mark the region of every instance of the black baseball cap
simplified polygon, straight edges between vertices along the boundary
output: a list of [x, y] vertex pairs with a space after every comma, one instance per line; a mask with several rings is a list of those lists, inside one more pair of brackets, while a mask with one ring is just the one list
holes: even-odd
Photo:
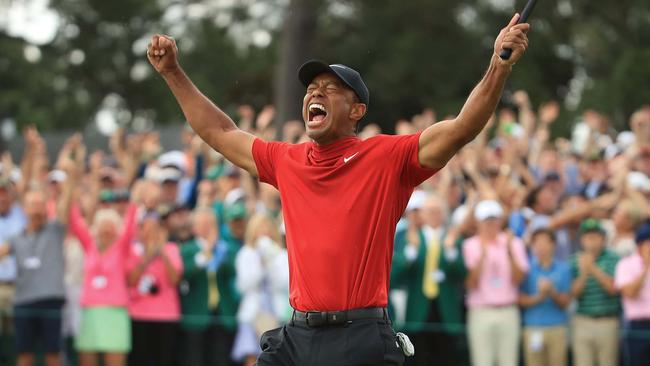
[[361, 103], [369, 105], [369, 91], [360, 74], [355, 70], [347, 66], [340, 64], [333, 64], [329, 65], [324, 62], [316, 60], [310, 60], [303, 64], [298, 71], [298, 77], [302, 84], [306, 87], [310, 84], [315, 77], [324, 73], [333, 73], [355, 92]]

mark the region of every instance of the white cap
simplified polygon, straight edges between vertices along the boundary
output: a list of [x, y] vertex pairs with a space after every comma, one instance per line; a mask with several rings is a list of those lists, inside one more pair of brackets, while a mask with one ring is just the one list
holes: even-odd
[[162, 168], [173, 167], [184, 173], [186, 170], [186, 158], [184, 153], [180, 151], [174, 150], [176, 151], [170, 151], [159, 156], [158, 161], [158, 165]]
[[172, 181], [177, 182], [181, 180], [182, 178], [182, 172], [174, 168], [164, 168], [158, 171], [158, 180], [159, 182]]
[[67, 177], [67, 175], [63, 170], [55, 169], [57, 170], [52, 170], [48, 175], [48, 182], [53, 182], [60, 183], [65, 181]]
[[232, 189], [225, 195], [224, 202], [224, 206], [228, 206], [232, 205], [245, 198], [245, 191], [243, 188], [239, 187], [237, 188]]
[[414, 190], [408, 202], [406, 207], [406, 211], [408, 211], [422, 208], [427, 195], [423, 190]]
[[9, 176], [10, 180], [14, 183], [18, 183], [21, 180], [22, 176], [21, 170], [18, 168], [14, 168], [11, 172]]
[[635, 134], [631, 131], [621, 131], [617, 136], [616, 140], [616, 144], [623, 150], [625, 150], [635, 144], [636, 139]]
[[469, 210], [467, 206], [465, 205], [461, 205], [454, 210], [451, 217], [451, 226], [453, 227], [457, 227], [461, 225], [467, 216]]
[[627, 181], [630, 186], [634, 189], [638, 190], [642, 192], [650, 192], [650, 178], [643, 173], [637, 171], [633, 171], [628, 173], [627, 177]]
[[504, 212], [502, 207], [497, 201], [493, 200], [485, 200], [478, 203], [475, 209], [474, 215], [477, 221], [483, 221], [489, 218], [499, 218], [503, 217]]

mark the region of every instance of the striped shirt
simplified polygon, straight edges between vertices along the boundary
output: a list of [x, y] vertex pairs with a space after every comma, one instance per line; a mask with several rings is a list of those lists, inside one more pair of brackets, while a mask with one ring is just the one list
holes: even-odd
[[[618, 294], [612, 295], [607, 293], [594, 276], [589, 276], [586, 282], [583, 292], [577, 299], [577, 313], [582, 315], [591, 316], [615, 316], [619, 314], [620, 308], [620, 299]], [[613, 278], [615, 273], [616, 267], [619, 257], [614, 253], [608, 249], [604, 249], [595, 261], [595, 265], [605, 273]], [[571, 272], [574, 279], [580, 276], [580, 271], [577, 259], [580, 253], [576, 253], [571, 259]]]

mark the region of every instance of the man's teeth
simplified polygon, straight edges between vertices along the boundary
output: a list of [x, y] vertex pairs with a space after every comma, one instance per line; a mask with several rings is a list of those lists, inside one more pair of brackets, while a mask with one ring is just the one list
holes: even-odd
[[314, 104], [310, 104], [309, 107], [310, 112], [314, 112], [315, 110], [319, 110], [325, 113], [327, 113], [325, 109], [324, 105], [317, 103], [312, 103]]

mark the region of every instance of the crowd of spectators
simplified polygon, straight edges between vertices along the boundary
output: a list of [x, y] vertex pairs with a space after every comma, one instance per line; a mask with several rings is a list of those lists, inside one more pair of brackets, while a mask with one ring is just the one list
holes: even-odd
[[[46, 154], [45, 139], [31, 126], [24, 131], [25, 152], [19, 162], [4, 152], [0, 173], [0, 303], [3, 335], [13, 334], [16, 365], [32, 365], [40, 352], [49, 365], [103, 365], [253, 365], [259, 352], [259, 334], [290, 321], [288, 258], [285, 243], [279, 192], [232, 165], [185, 127], [180, 134], [182, 149], [165, 152], [156, 131], [129, 133], [121, 129], [109, 138], [109, 151], [94, 150], [77, 134], [65, 141], [56, 160]], [[614, 132], [606, 116], [591, 110], [583, 112], [570, 138], [551, 139], [550, 131], [559, 114], [559, 105], [553, 101], [534, 109], [524, 91], [515, 92], [512, 105], [501, 107], [483, 132], [450, 161], [447, 166], [416, 189], [396, 230], [389, 308], [395, 327], [408, 333], [416, 347], [416, 356], [407, 359], [407, 365], [517, 366], [522, 359], [526, 365], [581, 366], [650, 365], [650, 106], [633, 113], [628, 131]], [[306, 142], [302, 121], [289, 121], [278, 132], [272, 106], [257, 113], [245, 105], [238, 110], [238, 127], [270, 141], [280, 135], [286, 143]], [[396, 134], [416, 133], [434, 123], [436, 117], [431, 109], [395, 125]], [[382, 132], [377, 124], [365, 124], [358, 137], [366, 140]]]

